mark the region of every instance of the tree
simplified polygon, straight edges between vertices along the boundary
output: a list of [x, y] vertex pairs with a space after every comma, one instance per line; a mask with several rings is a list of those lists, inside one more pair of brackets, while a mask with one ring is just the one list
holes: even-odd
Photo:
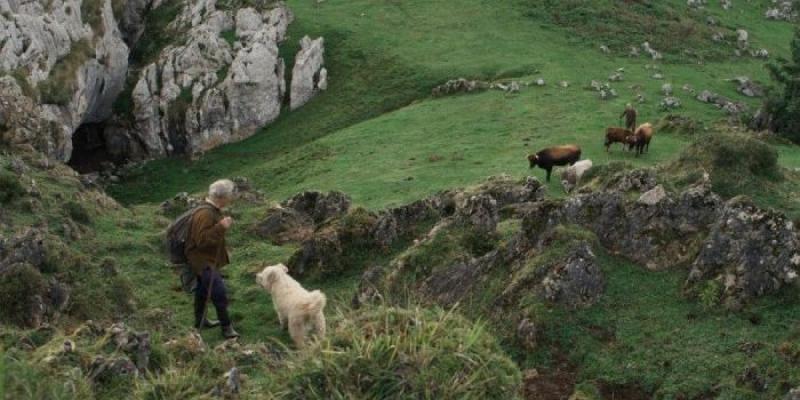
[[761, 120], [758, 124], [762, 128], [767, 128], [795, 142], [800, 144], [800, 28], [795, 33], [791, 46], [792, 55], [791, 60], [779, 59], [777, 63], [772, 63], [767, 66], [772, 78], [779, 87], [771, 91], [764, 104], [763, 114]]

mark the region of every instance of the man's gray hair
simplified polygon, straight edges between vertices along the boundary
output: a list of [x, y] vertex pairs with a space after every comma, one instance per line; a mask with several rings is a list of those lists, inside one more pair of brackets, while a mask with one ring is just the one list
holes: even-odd
[[223, 179], [213, 182], [209, 187], [208, 196], [212, 199], [229, 199], [233, 197], [235, 190], [235, 183], [228, 179]]

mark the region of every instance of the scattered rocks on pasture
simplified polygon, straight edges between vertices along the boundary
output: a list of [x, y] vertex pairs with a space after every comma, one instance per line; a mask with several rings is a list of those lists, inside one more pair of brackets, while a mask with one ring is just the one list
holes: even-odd
[[681, 100], [676, 97], [672, 96], [668, 96], [663, 98], [660, 104], [661, 109], [666, 110], [673, 110], [681, 107]]
[[782, 21], [793, 21], [797, 19], [799, 14], [796, 6], [797, 2], [792, 0], [773, 0], [772, 5], [765, 13], [765, 18], [769, 20]]
[[749, 78], [745, 76], [740, 76], [730, 80], [737, 84], [736, 90], [740, 93], [748, 97], [760, 97], [764, 96], [764, 89], [758, 84], [754, 82]]
[[642, 50], [646, 53], [654, 60], [658, 60], [662, 58], [663, 58], [660, 52], [659, 52], [652, 48], [649, 42], [644, 42], [642, 45]]
[[469, 93], [486, 90], [490, 88], [490, 84], [488, 82], [472, 80], [468, 80], [463, 78], [457, 78], [459, 79], [450, 80], [443, 84], [435, 87], [432, 91], [433, 97], [438, 97], [460, 93]]

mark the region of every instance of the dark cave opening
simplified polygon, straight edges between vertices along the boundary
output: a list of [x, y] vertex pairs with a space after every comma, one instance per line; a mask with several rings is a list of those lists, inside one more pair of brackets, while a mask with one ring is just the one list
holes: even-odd
[[84, 123], [74, 133], [72, 137], [73, 150], [68, 165], [80, 173], [83, 174], [99, 171], [108, 167], [109, 164], [118, 164], [125, 160], [120, 160], [115, 157], [109, 152], [104, 133], [105, 127], [105, 123]]

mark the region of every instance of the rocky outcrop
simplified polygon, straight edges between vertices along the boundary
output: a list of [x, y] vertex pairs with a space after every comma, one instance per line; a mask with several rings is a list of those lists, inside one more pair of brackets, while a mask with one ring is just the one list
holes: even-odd
[[346, 194], [336, 191], [325, 193], [314, 191], [308, 191], [299, 194], [282, 203], [283, 207], [293, 209], [308, 216], [316, 223], [321, 223], [328, 219], [341, 216], [347, 213], [351, 207], [352, 201]]
[[124, 4], [121, 16], [118, 22], [123, 39], [129, 48], [133, 48], [143, 33], [145, 28], [145, 22], [146, 12], [152, 7], [158, 5], [158, 1], [150, 0], [127, 0]]
[[796, 0], [773, 0], [771, 5], [765, 13], [765, 17], [769, 20], [784, 21], [793, 21], [797, 19], [799, 14]]
[[124, 42], [113, 14], [111, 0], [86, 5], [80, 0], [33, 1], [24, 3], [4, 0], [0, 2], [0, 36], [5, 39], [0, 46], [0, 74], [15, 76], [15, 84], [5, 78], [0, 86], [0, 114], [9, 116], [11, 123], [6, 125], [5, 139], [13, 143], [28, 143], [52, 157], [62, 161], [70, 160], [72, 152], [72, 135], [81, 124], [102, 121], [110, 117], [112, 103], [123, 88], [128, 65], [128, 47]]
[[308, 215], [291, 208], [287, 208], [278, 206], [268, 210], [266, 216], [254, 226], [253, 230], [259, 237], [269, 240], [272, 244], [281, 245], [292, 242], [301, 242], [310, 238], [314, 230], [314, 222]]
[[589, 306], [597, 302], [604, 290], [605, 280], [599, 266], [596, 262], [596, 258], [588, 243], [581, 242], [574, 245], [568, 251], [562, 259], [537, 269], [537, 274], [543, 277], [537, 286], [537, 290], [543, 298], [551, 302], [574, 308]]
[[729, 308], [738, 308], [743, 301], [777, 291], [783, 286], [796, 281], [800, 270], [800, 239], [793, 221], [782, 214], [758, 208], [749, 201], [739, 198], [735, 198], [726, 203], [719, 217], [713, 225], [709, 236], [704, 242], [700, 252], [694, 262], [687, 283], [690, 285], [709, 280], [721, 283], [722, 291], [722, 299]]
[[314, 40], [307, 36], [301, 39], [300, 44], [301, 48], [297, 54], [295, 60], [295, 64], [292, 71], [292, 77], [290, 95], [290, 107], [292, 111], [307, 103], [319, 90], [325, 90], [327, 87], [327, 70], [323, 67], [324, 61], [324, 42], [323, 38], [318, 38]]
[[[116, 163], [164, 157], [175, 154], [195, 154], [249, 136], [278, 117], [287, 93], [283, 60], [278, 53], [278, 44], [286, 39], [286, 30], [294, 17], [282, 2], [269, 6], [259, 3], [236, 10], [218, 10], [213, 0], [188, 2], [166, 31], [176, 39], [157, 54], [154, 61], [131, 71], [130, 107], [113, 116], [112, 105], [123, 90], [128, 73], [129, 47], [137, 44], [143, 35], [147, 13], [161, 13], [162, 2], [151, 0], [132, 0], [112, 5], [112, 0], [37, 0], [24, 3], [0, 0], [0, 37], [9, 38], [0, 42], [0, 114], [3, 118], [2, 140], [14, 144], [30, 144], [54, 158], [66, 162], [72, 158], [75, 132], [83, 126], [92, 126], [89, 152], [99, 148], [103, 156]], [[298, 55], [292, 87], [292, 110], [327, 86], [327, 71], [322, 67], [323, 39], [303, 40], [303, 48]]]
[[[285, 90], [283, 61], [278, 54], [278, 44], [285, 36], [285, 30], [292, 18], [291, 13], [282, 5], [270, 11], [260, 12], [253, 9], [240, 9], [234, 17], [233, 12], [216, 10], [213, 2], [201, 2], [186, 8], [173, 24], [186, 30], [186, 43], [169, 46], [162, 51], [157, 61], [144, 68], [132, 92], [134, 127], [128, 134], [128, 153], [134, 158], [155, 158], [177, 153], [200, 153], [221, 144], [243, 139], [278, 117]], [[233, 32], [235, 42], [229, 43], [226, 39]]]

